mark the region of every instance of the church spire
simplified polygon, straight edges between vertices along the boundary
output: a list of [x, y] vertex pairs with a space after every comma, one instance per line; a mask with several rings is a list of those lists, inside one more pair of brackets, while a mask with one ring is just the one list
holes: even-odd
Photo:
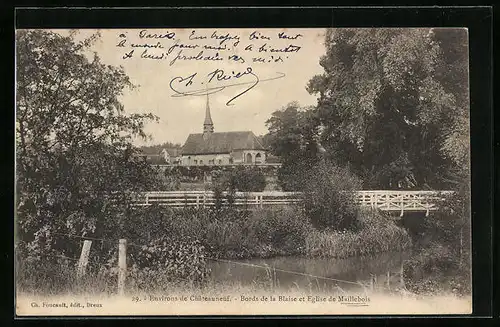
[[206, 95], [207, 96], [206, 101], [206, 109], [205, 118], [203, 126], [203, 133], [212, 133], [214, 130], [213, 122], [211, 117], [209, 104], [209, 100], [208, 91]]

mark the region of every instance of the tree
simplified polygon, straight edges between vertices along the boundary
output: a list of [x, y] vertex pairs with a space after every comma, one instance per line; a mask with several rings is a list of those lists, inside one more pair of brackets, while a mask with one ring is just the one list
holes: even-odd
[[355, 192], [361, 188], [361, 181], [346, 168], [336, 166], [322, 159], [320, 162], [305, 173], [307, 180], [304, 184], [303, 193], [303, 201], [306, 214], [315, 227], [322, 228], [331, 228], [336, 230], [355, 229], [359, 226], [358, 222], [359, 208], [356, 202], [356, 197]]
[[17, 213], [18, 237], [29, 253], [39, 255], [55, 250], [68, 253], [75, 250], [67, 248], [68, 238], [59, 234], [93, 235], [99, 237], [119, 232], [124, 222], [127, 204], [131, 193], [148, 189], [153, 186], [155, 173], [149, 165], [135, 158], [137, 150], [131, 143], [132, 137], [146, 137], [143, 131], [144, 122], [156, 118], [149, 114], [125, 115], [123, 107], [119, 100], [125, 89], [133, 87], [122, 68], [103, 64], [95, 53], [89, 57], [89, 48], [100, 35], [95, 35], [81, 42], [75, 41], [75, 33], [66, 36], [56, 33], [38, 30], [30, 31], [22, 30], [16, 34], [17, 83], [16, 87]]
[[273, 154], [281, 157], [282, 165], [278, 171], [278, 178], [280, 185], [285, 191], [300, 190], [304, 184], [303, 178], [306, 172], [318, 162], [318, 156], [319, 150], [317, 141], [319, 133], [317, 129], [318, 123], [315, 113], [311, 108], [301, 108], [297, 102], [292, 102], [280, 110], [273, 113], [270, 119], [266, 122], [269, 132], [266, 136], [267, 142]]
[[[326, 53], [319, 61], [325, 72], [312, 78], [308, 85], [309, 92], [318, 95], [318, 104], [315, 112], [320, 122], [321, 133], [320, 140], [330, 160], [342, 166], [349, 165], [353, 171], [363, 179], [366, 187], [383, 188], [446, 187], [448, 173], [454, 162], [442, 153], [454, 147], [451, 140], [459, 140], [453, 133], [457, 126], [455, 117], [463, 117], [467, 107], [462, 99], [467, 82], [463, 75], [464, 66], [459, 61], [465, 54], [462, 46], [451, 49], [453, 33], [429, 29], [342, 29], [327, 31], [325, 41]], [[455, 62], [448, 53], [454, 50], [458, 52]], [[443, 44], [448, 41], [448, 48]]]
[[182, 148], [181, 144], [169, 142], [165, 142], [160, 144], [148, 146], [141, 146], [140, 149], [143, 153], [148, 154], [160, 154], [160, 152], [164, 149], [180, 149]]
[[266, 185], [266, 181], [264, 173], [258, 168], [252, 167], [236, 167], [236, 168], [224, 171], [218, 172], [216, 178], [216, 184], [221, 187], [225, 191], [230, 191], [232, 190], [240, 192], [260, 192], [264, 190]]
[[445, 29], [435, 28], [433, 31], [433, 37], [440, 46], [443, 55], [442, 58], [443, 62], [437, 73], [445, 90], [453, 94], [456, 101], [456, 114], [450, 117], [451, 122], [443, 132], [444, 138], [441, 149], [443, 155], [450, 159], [454, 164], [450, 172], [449, 176], [454, 182], [470, 184], [470, 126], [468, 74], [468, 35], [466, 29]]

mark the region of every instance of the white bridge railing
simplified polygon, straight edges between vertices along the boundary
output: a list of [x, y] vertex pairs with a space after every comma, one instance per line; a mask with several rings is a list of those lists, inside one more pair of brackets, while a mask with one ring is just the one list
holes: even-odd
[[[438, 210], [437, 203], [448, 194], [453, 193], [449, 191], [405, 191], [378, 190], [374, 191], [356, 191], [356, 199], [361, 206], [369, 207], [385, 211], [398, 212], [402, 215], [404, 211], [413, 212], [425, 212], [427, 216], [430, 211]], [[164, 191], [160, 192], [148, 192], [138, 195], [134, 201], [134, 205], [139, 206], [159, 205], [178, 208], [191, 207], [208, 207], [216, 205], [216, 199], [214, 193], [210, 191]], [[261, 208], [265, 206], [276, 205], [287, 205], [300, 203], [302, 199], [301, 193], [293, 192], [279, 192], [272, 191], [268, 192], [236, 192], [233, 201], [233, 205], [240, 207]], [[221, 200], [222, 204], [228, 203], [225, 192]]]

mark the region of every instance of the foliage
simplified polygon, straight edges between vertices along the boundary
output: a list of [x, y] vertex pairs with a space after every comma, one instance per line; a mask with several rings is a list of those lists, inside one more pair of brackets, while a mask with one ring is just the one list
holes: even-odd
[[264, 173], [258, 168], [254, 167], [245, 167], [241, 166], [236, 168], [225, 171], [215, 173], [216, 184], [220, 186], [222, 189], [229, 190], [233, 190], [241, 192], [259, 192], [263, 191], [266, 185], [266, 181]]
[[90, 56], [89, 48], [100, 35], [95, 35], [81, 42], [75, 41], [74, 34], [66, 35], [39, 30], [17, 32], [16, 115], [17, 214], [16, 219], [18, 241], [27, 242], [24, 255], [44, 261], [56, 262], [48, 253], [54, 251], [75, 258], [78, 254], [78, 246], [68, 246], [68, 234], [107, 237], [122, 230], [131, 194], [137, 191], [153, 189], [156, 183], [154, 171], [149, 165], [136, 158], [137, 150], [130, 142], [135, 137], [145, 137], [143, 130], [145, 122], [156, 117], [149, 115], [126, 115], [119, 100], [124, 90], [133, 86], [122, 69], [103, 64], [97, 55]]
[[278, 180], [281, 186], [284, 191], [292, 191], [301, 190], [303, 183], [303, 176], [308, 170], [318, 162], [318, 154], [319, 150], [317, 142], [318, 131], [316, 129], [317, 123], [312, 111], [305, 108], [301, 108], [297, 102], [291, 102], [280, 110], [273, 113], [271, 117], [266, 123], [270, 133], [266, 135], [267, 143], [271, 149], [273, 154], [280, 157], [282, 162], [282, 166], [278, 171]]
[[181, 186], [182, 175], [178, 169], [172, 169], [172, 167], [168, 167], [165, 169], [158, 168], [158, 183], [157, 187], [158, 187], [157, 191], [173, 191], [180, 190]]
[[75, 284], [75, 262], [63, 257], [58, 257], [56, 251], [49, 251], [45, 253], [43, 259], [47, 257], [51, 259], [50, 261], [46, 260], [40, 260], [42, 258], [31, 255], [29, 248], [30, 244], [23, 242], [18, 242], [15, 247], [15, 253], [17, 258], [23, 260], [16, 260], [16, 286], [19, 291], [38, 291], [39, 293], [54, 294], [59, 292], [63, 289], [67, 289]]
[[[314, 227], [300, 208], [284, 206], [279, 208], [244, 211], [197, 209], [174, 210], [162, 207], [143, 208], [135, 214], [130, 224], [130, 239], [150, 234], [151, 240], [161, 236], [196, 239], [205, 247], [208, 257], [221, 258], [263, 258], [275, 256], [302, 255], [313, 257], [346, 257], [360, 255], [368, 255], [388, 251], [395, 251], [407, 249], [411, 246], [411, 240], [407, 232], [391, 219], [375, 212], [361, 211], [359, 218], [358, 231], [324, 229], [320, 230]], [[149, 233], [144, 225], [152, 227]]]
[[439, 206], [439, 210], [430, 216], [423, 219], [421, 230], [416, 240], [419, 245], [416, 253], [410, 262], [405, 267], [407, 287], [415, 293], [438, 293], [446, 291], [461, 295], [470, 294], [471, 288], [471, 229], [470, 190], [465, 183], [454, 193], [444, 197]]
[[327, 257], [344, 258], [354, 256], [367, 256], [379, 253], [393, 251], [402, 251], [410, 248], [412, 244], [411, 238], [404, 228], [397, 226], [393, 220], [377, 212], [361, 211], [358, 230], [354, 231], [345, 230], [321, 230], [315, 229], [306, 236], [306, 255], [313, 257]]
[[140, 149], [142, 153], [149, 154], [160, 154], [160, 152], [164, 149], [179, 149], [179, 151], [182, 147], [181, 144], [177, 143], [168, 142], [164, 142], [164, 143], [147, 146], [142, 146], [138, 149]]
[[169, 287], [181, 281], [185, 281], [199, 285], [205, 281], [210, 272], [206, 263], [206, 252], [204, 248], [197, 240], [183, 239], [168, 237], [162, 237], [150, 241], [149, 244], [138, 247], [132, 247], [130, 253], [130, 259], [131, 269], [129, 275], [133, 283], [129, 286], [142, 290], [157, 290], [164, 291], [169, 289]]
[[422, 249], [410, 260], [405, 263], [404, 268], [404, 273], [405, 285], [407, 289], [418, 294], [442, 294], [442, 292], [449, 292], [458, 295], [470, 294], [471, 290], [471, 284], [470, 265], [458, 263], [456, 254], [447, 246], [437, 243], [431, 243], [430, 245]]
[[213, 257], [234, 258], [265, 257], [276, 255], [286, 255], [303, 253], [305, 236], [311, 229], [311, 225], [298, 208], [263, 209], [253, 211], [235, 210], [228, 208], [215, 209], [201, 208], [184, 209], [178, 210], [161, 207], [150, 207], [135, 211], [128, 224], [128, 235], [131, 239], [138, 238], [152, 239], [163, 236], [197, 240], [204, 246], [209, 256]]
[[305, 176], [303, 195], [303, 199], [306, 215], [315, 226], [319, 228], [330, 228], [335, 230], [354, 229], [357, 227], [358, 221], [359, 208], [356, 201], [355, 192], [361, 188], [361, 181], [346, 168], [337, 167], [322, 160], [308, 172]]
[[283, 255], [296, 255], [303, 254], [305, 250], [305, 240], [307, 235], [312, 229], [311, 224], [298, 208], [284, 208], [274, 211], [264, 210], [254, 211], [249, 219], [248, 232], [248, 238], [257, 242], [262, 249], [270, 248]]
[[351, 170], [362, 179], [365, 188], [399, 189], [404, 188], [447, 188], [451, 181], [457, 181], [456, 171], [468, 161], [469, 143], [468, 120], [467, 32], [463, 29], [332, 29], [327, 31], [325, 39], [326, 53], [319, 61], [325, 73], [312, 77], [307, 86], [309, 92], [319, 96], [316, 108], [300, 108], [295, 102], [274, 113], [268, 122], [270, 144], [273, 154], [284, 156], [282, 180], [286, 180], [285, 189], [295, 189], [301, 185], [293, 182], [297, 174], [308, 169], [320, 156], [340, 166], [350, 165]]

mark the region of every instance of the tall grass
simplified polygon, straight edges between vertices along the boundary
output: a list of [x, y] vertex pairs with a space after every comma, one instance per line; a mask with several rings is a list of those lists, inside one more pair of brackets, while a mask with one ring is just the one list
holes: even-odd
[[363, 211], [360, 215], [360, 228], [355, 231], [343, 230], [345, 231], [323, 230], [314, 229], [306, 236], [306, 255], [313, 257], [325, 257], [344, 258], [354, 256], [365, 256], [383, 252], [403, 250], [411, 247], [411, 238], [407, 232], [402, 228], [396, 225], [393, 220], [379, 213], [375, 212]]
[[411, 246], [411, 238], [404, 229], [396, 225], [394, 220], [378, 212], [364, 210], [360, 211], [356, 230], [345, 230], [321, 229], [314, 227], [300, 207], [290, 207], [263, 209], [253, 211], [196, 209], [176, 210], [165, 208], [150, 208], [138, 213], [134, 219], [140, 226], [131, 225], [134, 233], [140, 233], [140, 227], [150, 223], [155, 225], [154, 235], [169, 235], [177, 237], [189, 237], [199, 240], [205, 247], [211, 256], [228, 259], [255, 258], [263, 258], [294, 255], [314, 257], [327, 257], [344, 258], [352, 256], [361, 256], [390, 251], [404, 250]]

